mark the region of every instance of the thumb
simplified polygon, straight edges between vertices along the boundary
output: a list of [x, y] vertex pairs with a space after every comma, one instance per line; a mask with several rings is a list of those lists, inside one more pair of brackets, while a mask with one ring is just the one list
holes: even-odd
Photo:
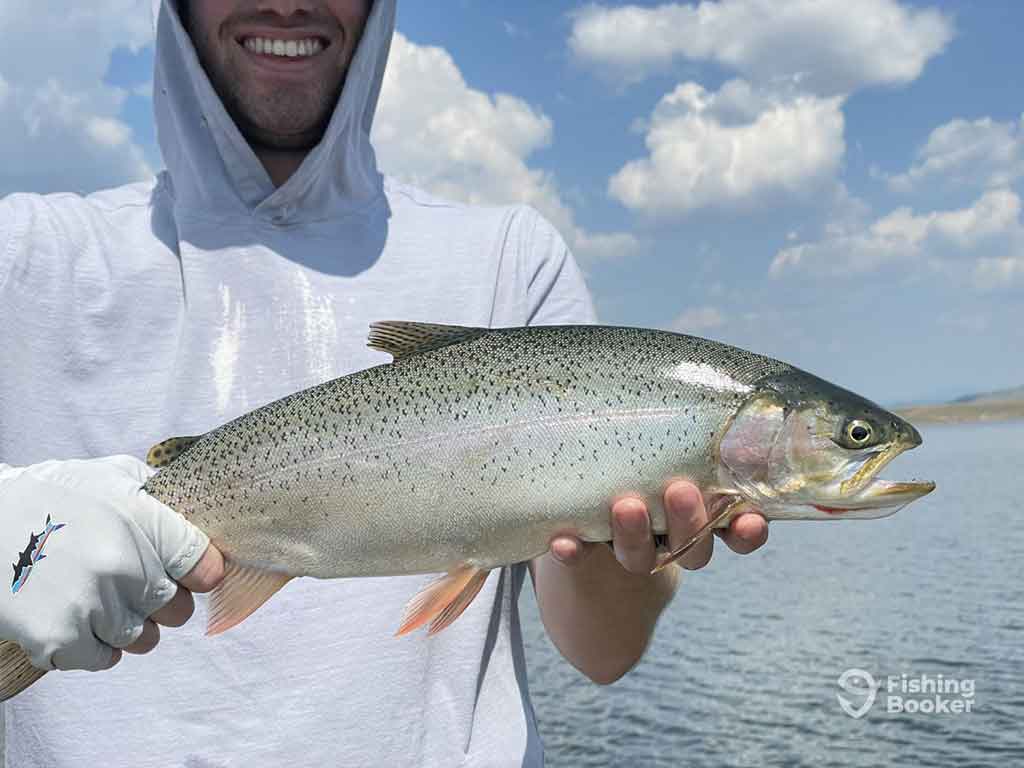
[[181, 585], [192, 592], [203, 593], [211, 591], [224, 579], [225, 567], [223, 555], [211, 542], [208, 546], [197, 564], [181, 578], [177, 580]]
[[206, 534], [173, 509], [158, 501], [140, 488], [137, 492], [139, 497], [133, 515], [135, 521], [151, 544], [169, 576], [179, 582], [197, 567], [211, 543]]

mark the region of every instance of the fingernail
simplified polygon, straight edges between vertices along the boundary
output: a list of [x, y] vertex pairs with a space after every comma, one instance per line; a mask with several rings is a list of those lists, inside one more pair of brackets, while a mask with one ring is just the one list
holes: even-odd
[[615, 518], [615, 525], [616, 529], [624, 533], [631, 534], [637, 534], [644, 533], [648, 526], [648, 520], [646, 515], [635, 512], [627, 515], [620, 515]]
[[564, 539], [556, 539], [550, 543], [549, 549], [552, 555], [558, 562], [569, 565], [573, 563], [578, 552], [577, 547], [573, 541]]

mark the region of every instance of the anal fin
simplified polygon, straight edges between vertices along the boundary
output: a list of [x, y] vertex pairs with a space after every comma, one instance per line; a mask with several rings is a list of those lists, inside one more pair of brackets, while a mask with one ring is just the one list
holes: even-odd
[[46, 672], [35, 667], [30, 663], [28, 655], [16, 643], [9, 641], [0, 641], [0, 702], [5, 701], [17, 695], [41, 678]]
[[489, 571], [474, 566], [464, 565], [450, 571], [447, 575], [429, 584], [416, 595], [407, 605], [396, 636], [404, 635], [430, 622], [428, 634], [433, 635], [443, 630], [457, 619], [472, 602], [486, 581]]
[[289, 582], [293, 577], [289, 574], [241, 565], [228, 558], [225, 563], [225, 574], [223, 579], [210, 595], [207, 635], [212, 636], [220, 634], [242, 622]]

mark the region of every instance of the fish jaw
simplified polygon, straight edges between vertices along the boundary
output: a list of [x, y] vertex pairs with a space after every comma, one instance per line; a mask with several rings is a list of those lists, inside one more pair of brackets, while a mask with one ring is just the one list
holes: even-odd
[[843, 481], [840, 487], [840, 493], [844, 495], [852, 495], [863, 490], [876, 481], [879, 473], [893, 460], [901, 454], [921, 445], [923, 441], [918, 431], [911, 425], [905, 423], [905, 431], [901, 433], [901, 438], [895, 442], [888, 448], [878, 453], [869, 459], [849, 478]]
[[794, 497], [779, 499], [777, 503], [765, 505], [765, 514], [768, 519], [875, 519], [890, 516], [912, 502], [930, 493], [937, 487], [932, 481], [893, 481], [880, 478], [878, 474], [900, 454], [921, 444], [918, 436], [914, 439], [902, 441], [870, 457], [858, 468], [846, 477], [841, 476], [833, 482], [817, 488], [808, 487]]
[[836, 502], [832, 505], [825, 503], [810, 505], [827, 517], [835, 517], [839, 516], [856, 519], [872, 519], [884, 517], [894, 514], [908, 504], [932, 492], [937, 485], [930, 481], [911, 482], [874, 479], [857, 495]]
[[757, 508], [767, 520], [825, 520], [848, 519], [876, 519], [891, 516], [910, 503], [927, 495], [935, 489], [936, 483], [928, 481], [912, 482], [876, 479], [863, 488], [858, 494], [846, 497], [837, 496], [831, 497], [825, 495], [815, 498], [799, 499], [781, 499], [762, 501]]
[[871, 519], [889, 516], [910, 503], [932, 492], [937, 485], [930, 481], [891, 481], [878, 478], [879, 473], [899, 455], [922, 444], [922, 439], [918, 431], [908, 424], [900, 440], [870, 458], [850, 477], [840, 482], [835, 502], [824, 502], [812, 505], [815, 509], [828, 515], [865, 519]]

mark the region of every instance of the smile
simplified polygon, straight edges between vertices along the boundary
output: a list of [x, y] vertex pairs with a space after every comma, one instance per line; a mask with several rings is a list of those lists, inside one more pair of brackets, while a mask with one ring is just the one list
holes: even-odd
[[323, 51], [326, 46], [320, 38], [309, 38], [297, 40], [287, 40], [262, 37], [246, 37], [239, 41], [241, 45], [249, 51], [254, 53], [284, 58], [307, 58], [315, 56]]

